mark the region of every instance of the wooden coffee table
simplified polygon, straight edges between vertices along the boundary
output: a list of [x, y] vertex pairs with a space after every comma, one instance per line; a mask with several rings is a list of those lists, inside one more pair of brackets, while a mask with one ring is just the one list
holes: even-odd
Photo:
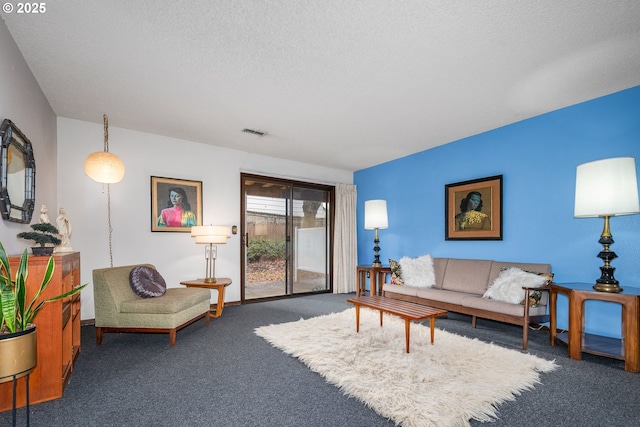
[[356, 311], [356, 332], [359, 332], [360, 307], [363, 306], [380, 311], [380, 326], [383, 326], [383, 313], [389, 313], [401, 317], [405, 322], [406, 352], [410, 353], [410, 322], [430, 319], [430, 332], [431, 344], [434, 344], [434, 333], [435, 317], [447, 314], [446, 310], [426, 306], [419, 304], [381, 296], [374, 295], [370, 296], [358, 296], [346, 301], [354, 304]]

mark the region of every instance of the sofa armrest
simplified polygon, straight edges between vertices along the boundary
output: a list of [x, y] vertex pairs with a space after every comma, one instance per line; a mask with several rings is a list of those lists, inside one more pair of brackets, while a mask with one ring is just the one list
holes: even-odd
[[524, 289], [526, 291], [532, 291], [536, 290], [541, 291], [549, 291], [550, 289], [550, 285], [547, 284], [547, 285], [540, 287], [527, 287], [523, 286], [522, 289]]

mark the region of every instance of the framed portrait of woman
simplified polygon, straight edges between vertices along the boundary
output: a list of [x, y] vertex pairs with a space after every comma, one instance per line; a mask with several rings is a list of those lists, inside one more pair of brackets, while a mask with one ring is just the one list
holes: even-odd
[[502, 240], [502, 175], [454, 183], [445, 185], [445, 240]]
[[151, 230], [162, 232], [190, 232], [192, 226], [202, 225], [202, 181], [197, 181], [151, 176]]

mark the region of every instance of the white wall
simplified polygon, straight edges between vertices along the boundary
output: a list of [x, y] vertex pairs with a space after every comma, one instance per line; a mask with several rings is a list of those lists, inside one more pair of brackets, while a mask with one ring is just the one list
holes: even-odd
[[[52, 213], [57, 203], [56, 181], [56, 117], [11, 36], [4, 22], [0, 19], [0, 122], [6, 118], [10, 119], [25, 134], [32, 144], [36, 161], [36, 201], [34, 214], [35, 222], [37, 222], [40, 209], [44, 203]], [[17, 233], [29, 230], [28, 225], [5, 221], [0, 218], [0, 240], [8, 253], [12, 255], [21, 253], [25, 248], [31, 246], [29, 241], [16, 238]]]
[[[109, 122], [109, 151], [119, 156], [126, 165], [125, 180], [111, 186], [111, 208], [113, 259], [114, 266], [141, 263], [153, 263], [166, 280], [169, 287], [179, 287], [179, 281], [204, 277], [205, 262], [203, 245], [196, 245], [188, 233], [162, 232], [151, 232], [150, 176], [156, 176], [201, 181], [203, 185], [203, 224], [240, 225], [240, 173], [244, 171], [281, 177], [285, 176], [309, 182], [338, 183], [353, 183], [353, 176], [351, 172], [250, 154], [244, 152], [118, 128], [116, 123]], [[58, 117], [58, 207], [64, 207], [72, 225], [71, 243], [74, 249], [81, 252], [82, 283], [92, 282], [92, 269], [109, 267], [107, 204], [107, 187], [88, 178], [83, 171], [84, 159], [92, 152], [103, 150], [103, 133], [102, 116], [99, 124]], [[227, 288], [225, 298], [227, 302], [240, 300], [240, 234], [230, 237], [227, 245], [219, 246], [216, 264], [216, 276], [232, 278], [233, 284]], [[82, 293], [82, 319], [94, 319], [93, 290], [90, 285]], [[218, 297], [213, 291], [212, 302]]]

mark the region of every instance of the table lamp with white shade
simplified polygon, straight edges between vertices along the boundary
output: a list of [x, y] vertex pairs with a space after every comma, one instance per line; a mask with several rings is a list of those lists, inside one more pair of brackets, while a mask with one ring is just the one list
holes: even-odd
[[388, 229], [388, 224], [387, 205], [386, 200], [370, 200], [365, 202], [365, 221], [364, 228], [368, 230], [375, 229], [374, 246], [375, 257], [371, 267], [378, 268], [383, 267], [380, 261], [379, 250], [380, 252], [378, 229]]
[[593, 287], [596, 291], [616, 293], [622, 292], [619, 282], [614, 277], [614, 269], [610, 263], [617, 255], [608, 248], [614, 243], [610, 229], [610, 217], [640, 213], [635, 159], [631, 157], [617, 157], [589, 162], [577, 166], [576, 177], [575, 209], [574, 214], [575, 218], [591, 217], [604, 217], [604, 227], [599, 242], [604, 248], [597, 256], [603, 260], [604, 264], [601, 268], [601, 276]]
[[195, 238], [197, 244], [205, 244], [209, 245], [205, 248], [206, 266], [206, 271], [204, 281], [206, 283], [216, 283], [215, 272], [215, 260], [217, 256], [217, 246], [213, 245], [226, 244], [231, 232], [229, 227], [223, 226], [205, 225], [203, 226], [195, 226], [191, 227], [191, 236]]

